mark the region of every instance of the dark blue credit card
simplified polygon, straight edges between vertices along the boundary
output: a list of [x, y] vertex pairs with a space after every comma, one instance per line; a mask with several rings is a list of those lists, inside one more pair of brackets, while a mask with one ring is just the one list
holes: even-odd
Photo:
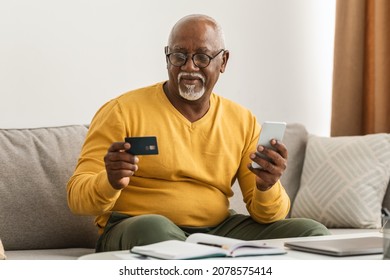
[[126, 137], [124, 141], [130, 143], [131, 147], [127, 152], [132, 154], [135, 155], [154, 155], [158, 154], [158, 150], [157, 139], [155, 136], [149, 136], [145, 137]]

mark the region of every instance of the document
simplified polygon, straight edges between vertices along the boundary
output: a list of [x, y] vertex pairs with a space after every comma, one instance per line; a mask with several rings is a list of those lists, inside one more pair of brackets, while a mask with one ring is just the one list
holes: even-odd
[[133, 247], [129, 252], [141, 255], [161, 259], [167, 259], [171, 260], [178, 259], [196, 259], [218, 257], [230, 257], [251, 256], [283, 254], [287, 252], [282, 248], [269, 246], [261, 241], [246, 241], [224, 237], [201, 233], [196, 233], [189, 236], [186, 241], [172, 240], [164, 241], [148, 245]]

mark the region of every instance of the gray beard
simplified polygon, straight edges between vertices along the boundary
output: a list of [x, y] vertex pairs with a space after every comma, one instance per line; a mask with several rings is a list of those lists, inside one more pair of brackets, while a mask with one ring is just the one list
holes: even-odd
[[192, 101], [197, 100], [202, 97], [205, 92], [205, 87], [204, 89], [203, 85], [200, 91], [195, 91], [195, 85], [186, 85], [186, 89], [184, 91], [179, 85], [179, 92], [180, 96], [187, 100]]

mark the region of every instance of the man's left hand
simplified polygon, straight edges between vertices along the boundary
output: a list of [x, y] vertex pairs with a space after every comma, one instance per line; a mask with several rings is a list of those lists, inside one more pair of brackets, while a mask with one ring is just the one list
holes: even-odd
[[259, 164], [262, 168], [255, 168], [249, 163], [248, 167], [256, 176], [256, 185], [259, 190], [265, 191], [271, 188], [280, 178], [285, 170], [287, 166], [287, 162], [288, 152], [286, 146], [281, 142], [274, 140], [271, 140], [271, 144], [275, 150], [259, 145], [257, 148], [257, 152], [266, 156], [268, 159], [263, 158], [256, 154], [255, 152], [250, 155], [251, 160]]

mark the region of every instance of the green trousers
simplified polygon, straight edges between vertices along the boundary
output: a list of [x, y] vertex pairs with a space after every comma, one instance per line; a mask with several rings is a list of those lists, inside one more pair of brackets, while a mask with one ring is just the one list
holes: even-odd
[[96, 252], [123, 250], [131, 249], [134, 246], [145, 245], [166, 240], [185, 240], [190, 234], [199, 232], [239, 239], [244, 240], [254, 240], [295, 237], [329, 235], [330, 233], [326, 227], [319, 223], [311, 219], [297, 218], [285, 219], [269, 224], [261, 224], [254, 221], [250, 216], [239, 214], [233, 214], [216, 227], [179, 227], [164, 216], [151, 214], [132, 217], [119, 213], [113, 212], [105, 228], [104, 232], [99, 239], [96, 248]]

